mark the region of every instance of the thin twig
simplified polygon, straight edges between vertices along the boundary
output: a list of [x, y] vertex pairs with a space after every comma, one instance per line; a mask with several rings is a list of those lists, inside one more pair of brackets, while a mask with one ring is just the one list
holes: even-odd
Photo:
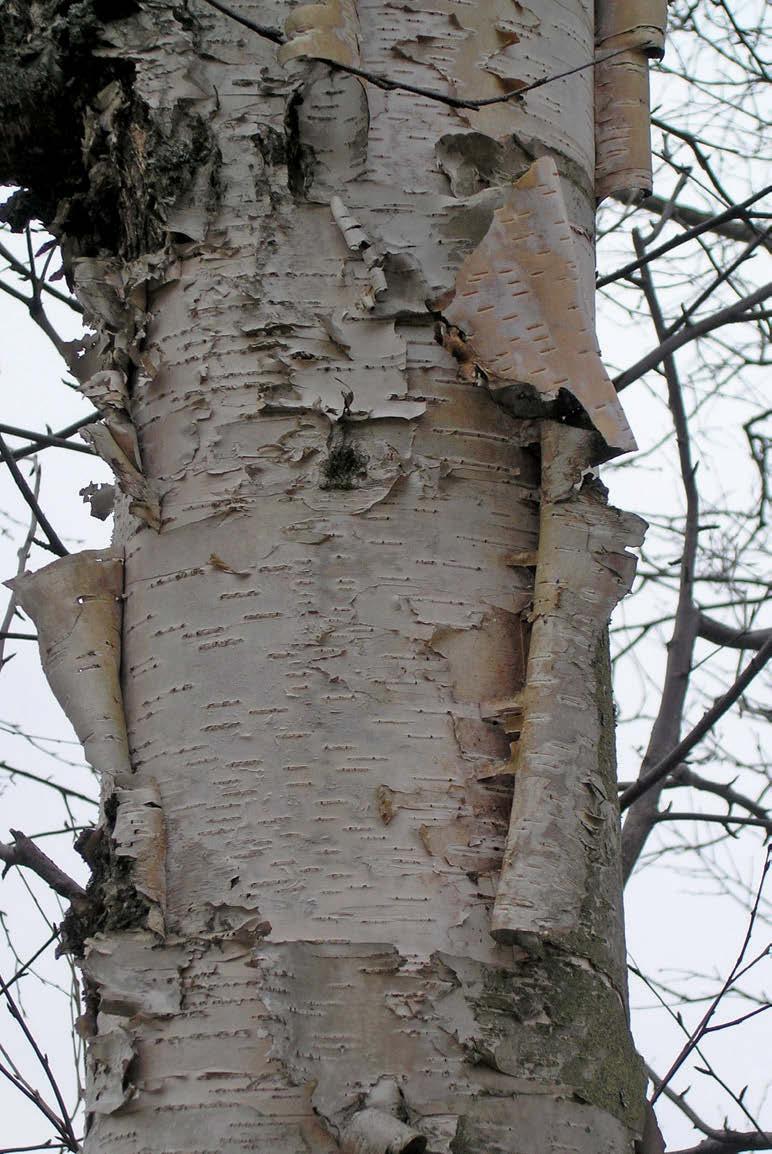
[[685, 812], [667, 810], [656, 815], [654, 821], [658, 823], [672, 821], [700, 821], [724, 825], [731, 824], [764, 828], [772, 834], [772, 819], [752, 817], [715, 814], [705, 814], [697, 812]]
[[707, 231], [715, 230], [719, 226], [732, 219], [745, 216], [748, 207], [772, 192], [772, 185], [769, 185], [740, 203], [729, 208], [713, 217], [707, 219], [648, 253], [639, 256], [633, 261], [612, 273], [599, 278], [596, 282], [596, 288], [600, 289], [636, 271], [681, 245], [686, 243]]
[[59, 936], [59, 930], [55, 929], [38, 950], [24, 963], [19, 968], [9, 980], [5, 984], [5, 988], [8, 989], [17, 982], [29, 971], [36, 960], [56, 941]]
[[720, 696], [704, 714], [701, 719], [678, 745], [643, 777], [623, 792], [620, 798], [620, 805], [623, 810], [659, 781], [683, 760], [739, 698], [747, 687], [766, 664], [772, 656], [772, 637], [748, 664], [726, 693]]
[[733, 788], [734, 782], [715, 782], [700, 776], [685, 765], [681, 765], [673, 772], [666, 788], [671, 789], [689, 787], [712, 794], [723, 799], [731, 807], [736, 805], [745, 809], [754, 816], [764, 820], [769, 820], [769, 815], [764, 806], [740, 793]]
[[[43, 280], [40, 284], [42, 290], [69, 307], [74, 311], [83, 314], [83, 308], [77, 300], [62, 292]], [[25, 265], [4, 245], [0, 242], [0, 254], [8, 263], [13, 272], [23, 279], [27, 280], [31, 279], [29, 271]], [[19, 294], [25, 303], [29, 303], [28, 299]]]
[[39, 525], [46, 535], [49, 544], [43, 546], [59, 556], [68, 556], [68, 551], [62, 543], [50, 524], [28, 484], [22, 474], [11, 452], [0, 433], [0, 453], [12, 476], [22, 496], [33, 512]]
[[741, 970], [741, 965], [751, 939], [757, 916], [765, 881], [770, 865], [770, 856], [768, 851], [741, 947], [732, 969], [700, 1021], [689, 1037], [669, 1069], [662, 1079], [662, 1086], [656, 1090], [652, 1098], [652, 1104], [658, 1099], [664, 1086], [668, 1085], [689, 1054], [696, 1048], [704, 1035], [712, 1017], [721, 1001], [740, 973], [747, 972], [747, 967]]
[[12, 776], [19, 776], [30, 780], [53, 789], [60, 793], [63, 798], [67, 797], [82, 801], [94, 806], [99, 805], [95, 799], [68, 787], [65, 787], [29, 771], [22, 770], [11, 766], [0, 760], [0, 770], [4, 770]]
[[12, 996], [6, 983], [0, 979], [0, 986], [5, 997], [9, 1011], [21, 1029], [45, 1073], [48, 1081], [52, 1089], [61, 1113], [58, 1117], [53, 1110], [47, 1106], [38, 1092], [25, 1090], [17, 1078], [11, 1076], [11, 1080], [31, 1098], [51, 1122], [64, 1140], [69, 1150], [77, 1152], [80, 1148], [74, 1133], [67, 1109], [57, 1082], [53, 1075], [47, 1056], [43, 1053], [25, 1022], [21, 1013]]
[[[0, 670], [5, 663], [4, 650], [4, 643], [6, 639], [26, 639], [26, 635], [14, 635], [9, 629], [16, 612], [16, 594], [12, 590], [5, 615], [0, 625]], [[32, 509], [30, 524], [24, 540], [17, 553], [17, 576], [24, 572], [31, 549], [34, 542], [37, 525], [37, 515]], [[32, 493], [36, 502], [38, 502], [41, 479], [41, 470], [39, 464], [35, 460], [33, 475]]]
[[[740, 221], [725, 220], [720, 222], [715, 215], [686, 205], [676, 204], [671, 207], [671, 220], [688, 228], [707, 224], [711, 232], [740, 243], [748, 243], [754, 239], [754, 231]], [[662, 214], [670, 202], [661, 196], [653, 194], [641, 201], [637, 207], [653, 213]], [[764, 242], [766, 248], [772, 248], [772, 237], [767, 236]], [[626, 203], [622, 194], [617, 198]]]

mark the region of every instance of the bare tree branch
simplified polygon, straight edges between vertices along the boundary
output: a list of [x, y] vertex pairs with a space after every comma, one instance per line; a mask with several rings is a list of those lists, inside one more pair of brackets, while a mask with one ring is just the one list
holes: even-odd
[[772, 185], [768, 185], [739, 204], [734, 205], [713, 217], [709, 217], [699, 224], [648, 253], [639, 255], [636, 260], [630, 262], [614, 272], [599, 278], [596, 282], [596, 288], [600, 289], [621, 279], [649, 264], [653, 261], [708, 231], [713, 231], [728, 221], [747, 215], [748, 207], [772, 192]]
[[0, 435], [0, 454], [5, 462], [22, 496], [33, 512], [38, 523], [48, 539], [48, 544], [43, 546], [60, 556], [67, 556], [68, 552], [42, 511], [36, 498], [22, 474], [2, 435]]
[[[4, 245], [0, 242], [0, 256], [6, 260], [12, 271], [21, 278], [27, 280], [33, 280], [30, 270]], [[60, 291], [45, 281], [40, 280], [40, 289], [78, 313], [83, 314], [83, 308], [75, 298]], [[26, 304], [30, 302], [19, 292], [18, 297]]]
[[656, 348], [614, 379], [615, 388], [620, 391], [658, 365], [684, 345], [724, 325], [747, 321], [748, 310], [761, 301], [772, 295], [772, 283], [767, 283], [756, 291], [711, 315], [689, 326], [666, 339]]
[[[59, 445], [61, 441], [67, 443], [61, 447], [73, 448], [78, 447], [78, 451], [85, 451], [94, 456], [93, 450], [87, 446], [80, 446], [78, 442], [71, 443], [67, 439], [82, 428], [101, 418], [99, 412], [94, 411], [63, 429], [46, 435]], [[16, 461], [31, 455], [39, 451], [35, 445], [31, 445], [13, 451], [13, 456]], [[22, 432], [16, 435], [27, 435]], [[0, 426], [0, 433], [4, 428]]]
[[[680, 560], [678, 601], [668, 652], [665, 676], [658, 710], [640, 772], [641, 777], [646, 776], [650, 766], [659, 762], [665, 751], [676, 743], [680, 735], [691, 670], [699, 616], [694, 600], [694, 585], [699, 533], [699, 499], [691, 456], [688, 421], [676, 365], [671, 352], [664, 357], [664, 370], [668, 394], [668, 403], [675, 430], [681, 476], [686, 502], [683, 552]], [[655, 785], [631, 812], [625, 822], [622, 837], [623, 877], [628, 879], [656, 819], [661, 788]], [[657, 335], [661, 338], [665, 325], [648, 266], [641, 268], [643, 289]], [[633, 237], [637, 255], [643, 256], [644, 246], [639, 233], [634, 229]]]
[[35, 961], [56, 941], [59, 936], [59, 930], [55, 929], [33, 955], [22, 964], [5, 985], [6, 990], [21, 979], [31, 968]]
[[[11, 591], [5, 615], [0, 623], [0, 670], [6, 662], [4, 655], [4, 643], [6, 639], [15, 639], [14, 634], [8, 630], [16, 613], [16, 597], [15, 592]], [[17, 552], [17, 576], [25, 570], [30, 551], [34, 542], [37, 525], [37, 514], [32, 510], [29, 528], [22, 544]], [[32, 493], [36, 503], [39, 496], [41, 473], [39, 465], [35, 462], [33, 477]]]
[[772, 636], [772, 629], [746, 630], [735, 629], [725, 625], [711, 618], [704, 613], [700, 613], [698, 631], [700, 637], [713, 643], [727, 647], [739, 649], [752, 649], [759, 650]]
[[0, 1072], [6, 1077], [27, 1097], [35, 1104], [53, 1126], [62, 1139], [66, 1149], [75, 1152], [80, 1150], [58, 1083], [54, 1077], [47, 1057], [41, 1050], [25, 1022], [19, 1009], [10, 993], [8, 984], [0, 979], [0, 987], [5, 997], [9, 1011], [26, 1038], [41, 1066], [52, 1089], [60, 1111], [59, 1115], [45, 1102], [39, 1092], [32, 1089], [26, 1081], [0, 1064]]
[[29, 869], [42, 879], [52, 890], [72, 903], [77, 908], [84, 909], [88, 901], [86, 891], [76, 882], [66, 874], [45, 854], [38, 848], [32, 840], [20, 831], [11, 829], [14, 843], [0, 844], [0, 859], [5, 863], [4, 876], [12, 866], [24, 867]]
[[772, 637], [764, 645], [755, 657], [749, 663], [727, 692], [719, 697], [682, 741], [643, 777], [623, 792], [620, 798], [620, 806], [624, 810], [659, 781], [686, 757], [689, 753], [738, 699], [757, 674], [761, 671], [772, 656]]
[[[741, 966], [749, 945], [757, 917], [766, 877], [770, 867], [770, 855], [768, 850], [743, 941], [735, 962], [728, 976], [715, 996], [697, 1026], [692, 1032], [668, 1071], [663, 1077], [661, 1087], [655, 1091], [652, 1100], [653, 1104], [689, 1055], [695, 1049], [706, 1032], [712, 1017], [720, 1003], [737, 978], [748, 971], [749, 965]], [[766, 956], [770, 950], [768, 946], [759, 957]]]
[[[70, 441], [52, 434], [44, 434], [0, 423], [0, 433], [26, 439], [34, 443], [35, 449], [49, 446], [58, 447], [95, 456], [93, 448], [80, 442]], [[13, 451], [13, 456], [15, 460], [28, 455], [30, 447], [26, 446], [20, 450]]]
[[654, 819], [656, 823], [675, 821], [701, 821], [727, 826], [733, 824], [741, 826], [749, 826], [765, 828], [768, 832], [772, 833], [772, 819], [752, 817], [715, 814], [705, 814], [698, 812], [685, 812], [666, 810], [656, 815]]
[[772, 1150], [772, 1132], [751, 1131], [745, 1132], [726, 1130], [706, 1139], [695, 1146], [670, 1152], [670, 1154], [739, 1154], [746, 1151], [763, 1151]]
[[670, 781], [666, 784], [666, 788], [692, 787], [719, 797], [726, 801], [729, 806], [737, 805], [745, 809], [750, 813], [764, 821], [768, 820], [768, 812], [763, 806], [735, 790], [732, 783], [714, 782], [704, 778], [695, 773], [685, 765], [681, 765], [673, 772]]
[[[652, 213], [661, 214], [669, 207], [670, 219], [688, 228], [707, 225], [710, 231], [731, 240], [741, 243], [751, 243], [755, 236], [755, 232], [742, 222], [729, 218], [722, 221], [710, 213], [677, 203], [672, 204], [663, 197], [653, 194], [641, 201], [638, 207]], [[772, 239], [768, 234], [763, 243], [766, 248], [772, 248]]]
[[0, 769], [8, 772], [11, 777], [19, 776], [55, 790], [65, 798], [72, 798], [95, 806], [99, 803], [95, 799], [87, 795], [49, 780], [34, 773], [11, 766], [4, 762], [0, 761]]

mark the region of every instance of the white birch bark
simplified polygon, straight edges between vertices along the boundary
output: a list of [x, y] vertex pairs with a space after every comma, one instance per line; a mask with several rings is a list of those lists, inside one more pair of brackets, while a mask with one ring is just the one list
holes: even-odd
[[[591, 318], [594, 142], [592, 69], [586, 68], [514, 101], [473, 112], [367, 83], [306, 57], [305, 52], [464, 98], [488, 97], [590, 63], [595, 49], [592, 2], [341, 0], [295, 9], [282, 50], [197, 0], [187, 14], [159, 0], [145, 0], [99, 30], [98, 58], [118, 71], [89, 101], [84, 148], [87, 164], [121, 144], [121, 243], [69, 249], [75, 283], [99, 339], [72, 364], [89, 392], [111, 371], [129, 383], [91, 443], [105, 448], [124, 492], [113, 545], [125, 554], [122, 683], [132, 773], [103, 796], [108, 853], [98, 860], [99, 916], [87, 930], [83, 968], [91, 1002], [88, 1154], [233, 1151], [473, 1154], [629, 1154], [642, 1122], [642, 1077], [627, 1029], [610, 696], [601, 636], [614, 595], [585, 599], [584, 644], [572, 650], [594, 745], [584, 744], [578, 785], [560, 700], [525, 686], [534, 572], [545, 573], [539, 535], [541, 426], [566, 416], [534, 388], [506, 401], [474, 345], [475, 317], [465, 314], [458, 279], [518, 180], [538, 155], [554, 158], [567, 215], [578, 305]], [[506, 839], [510, 862], [523, 829], [509, 825], [517, 735], [553, 732], [549, 789], [585, 801], [534, 815], [533, 785], [517, 783], [543, 852], [535, 878], [519, 868], [515, 904], [535, 914], [492, 937], [492, 911]], [[581, 512], [552, 517], [549, 561], [583, 559]], [[570, 882], [570, 934], [538, 911], [548, 858], [551, 886]], [[595, 494], [595, 540], [623, 556], [632, 532]], [[288, 5], [231, 0], [240, 15], [283, 29]], [[539, 719], [514, 720], [517, 698], [538, 703]], [[590, 453], [568, 482], [578, 493]], [[560, 425], [546, 438], [562, 453]], [[134, 876], [141, 901], [126, 897]]]

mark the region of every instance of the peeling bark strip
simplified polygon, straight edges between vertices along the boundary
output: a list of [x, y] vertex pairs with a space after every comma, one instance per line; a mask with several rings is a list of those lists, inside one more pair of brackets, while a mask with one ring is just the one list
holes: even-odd
[[570, 224], [561, 192], [561, 182], [552, 156], [537, 160], [507, 194], [503, 206], [495, 210], [489, 230], [458, 272], [453, 300], [444, 306], [444, 315], [466, 335], [471, 354], [497, 401], [516, 412], [518, 405], [517, 386], [525, 386], [547, 401], [557, 401], [561, 390], [578, 400], [606, 442], [611, 455], [637, 448], [613, 386], [601, 362], [592, 325], [584, 305]]
[[120, 680], [123, 561], [116, 553], [108, 551], [85, 551], [62, 558], [33, 573], [23, 575], [6, 583], [15, 592], [19, 604], [36, 624], [42, 664], [51, 688], [83, 745], [87, 761], [99, 773], [105, 792], [111, 792], [115, 782], [128, 782], [131, 772]]
[[[652, 190], [652, 170], [650, 141], [649, 60], [663, 57], [667, 14], [667, 0], [596, 0], [596, 48], [598, 59], [595, 70], [595, 103], [596, 147], [595, 194], [598, 202], [609, 196], [622, 196], [633, 201], [649, 195]], [[607, 54], [625, 48], [629, 50], [610, 59], [604, 59]]]
[[131, 883], [136, 892], [146, 899], [149, 907], [144, 922], [148, 929], [160, 935], [164, 933], [164, 917], [166, 906], [166, 832], [158, 785], [153, 782], [144, 788], [118, 789], [115, 795], [117, 810], [112, 834], [116, 857], [132, 859], [133, 865], [131, 872]]
[[614, 879], [619, 869], [616, 791], [613, 765], [603, 764], [613, 750], [613, 723], [607, 707], [601, 708], [603, 693], [597, 657], [612, 609], [631, 587], [636, 559], [626, 549], [641, 544], [645, 527], [641, 519], [606, 506], [603, 488], [587, 473], [594, 456], [591, 434], [547, 421], [542, 426], [542, 470], [539, 545], [526, 684], [520, 698], [524, 718], [521, 736], [516, 746], [515, 791], [509, 834], [494, 908], [492, 932], [500, 942], [557, 943], [609, 967], [601, 926], [614, 925], [613, 906], [603, 909], [610, 895], [618, 895]]

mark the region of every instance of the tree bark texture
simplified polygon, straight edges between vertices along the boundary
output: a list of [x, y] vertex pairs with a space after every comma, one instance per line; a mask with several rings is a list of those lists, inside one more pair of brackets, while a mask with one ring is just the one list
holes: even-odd
[[[598, 360], [592, 331], [595, 17], [591, 2], [332, 0], [305, 8], [232, 0], [237, 14], [283, 31], [281, 48], [203, 3], [8, 3], [0, 99], [17, 124], [3, 146], [1, 176], [26, 186], [5, 212], [12, 221], [40, 215], [62, 240], [67, 271], [96, 335], [71, 351], [71, 368], [104, 417], [88, 434], [121, 486], [112, 550], [64, 560], [16, 583], [20, 601], [37, 620], [46, 668], [62, 703], [80, 699], [74, 723], [102, 777], [102, 826], [82, 849], [93, 868], [91, 918], [70, 919], [70, 947], [79, 952], [90, 1005], [87, 1154], [264, 1153], [629, 1154], [643, 1124], [643, 1079], [627, 1025], [613, 726], [604, 629], [612, 606], [629, 587], [640, 522], [608, 508], [591, 466], [633, 442]], [[333, 65], [338, 62], [463, 98], [502, 97], [519, 85], [586, 66], [519, 99], [473, 111], [373, 85]]]

